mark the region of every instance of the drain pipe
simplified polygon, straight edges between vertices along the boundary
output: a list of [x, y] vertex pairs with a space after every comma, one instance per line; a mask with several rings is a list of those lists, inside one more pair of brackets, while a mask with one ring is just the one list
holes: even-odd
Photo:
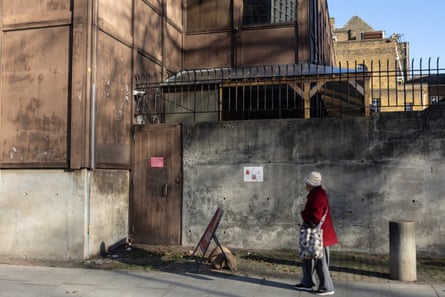
[[91, 221], [91, 206], [92, 184], [92, 173], [95, 168], [95, 154], [96, 122], [96, 112], [97, 90], [96, 82], [97, 70], [97, 66], [98, 22], [98, 0], [93, 0], [91, 10], [92, 15], [91, 20], [91, 59], [91, 92], [90, 137], [90, 165], [88, 170], [87, 168], [86, 185], [87, 188], [85, 205], [86, 233], [85, 254], [86, 258], [90, 258], [90, 243], [91, 235], [90, 237]]
[[93, 83], [92, 88], [92, 94], [91, 121], [91, 136], [90, 143], [91, 159], [90, 158], [91, 165], [90, 163], [91, 170], [95, 170], [95, 147], [96, 127], [96, 83]]
[[86, 230], [86, 234], [85, 251], [84, 255], [86, 259], [90, 259], [90, 216], [91, 212], [90, 208], [91, 202], [91, 170], [87, 170], [86, 173], [86, 199], [85, 203], [86, 203], [85, 211], [85, 215], [86, 223], [85, 222]]

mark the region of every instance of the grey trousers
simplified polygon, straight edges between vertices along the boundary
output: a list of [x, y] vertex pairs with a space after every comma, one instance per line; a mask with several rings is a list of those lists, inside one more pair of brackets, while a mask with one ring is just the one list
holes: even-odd
[[[303, 260], [302, 262], [303, 278], [301, 282], [304, 285], [313, 287], [317, 285], [319, 290], [334, 291], [334, 286], [330, 275], [329, 268], [329, 249], [327, 246], [324, 250], [324, 257], [320, 259], [307, 260]], [[319, 278], [317, 283], [316, 275]]]

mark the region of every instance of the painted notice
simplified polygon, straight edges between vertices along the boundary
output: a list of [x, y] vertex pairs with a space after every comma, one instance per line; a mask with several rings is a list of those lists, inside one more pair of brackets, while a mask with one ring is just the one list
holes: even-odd
[[150, 157], [150, 167], [155, 168], [163, 168], [164, 166], [164, 157]]
[[263, 182], [264, 180], [263, 171], [263, 167], [244, 167], [244, 182]]

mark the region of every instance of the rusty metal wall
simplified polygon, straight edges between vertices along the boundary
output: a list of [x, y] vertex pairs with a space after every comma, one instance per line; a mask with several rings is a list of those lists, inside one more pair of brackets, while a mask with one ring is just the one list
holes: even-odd
[[183, 1], [168, 0], [162, 1], [146, 1], [141, 0], [135, 1], [134, 18], [134, 45], [135, 49], [134, 64], [134, 73], [139, 80], [143, 75], [145, 81], [156, 82], [160, 81], [173, 73], [180, 71], [183, 67]]
[[214, 32], [210, 34], [206, 33], [187, 34], [184, 41], [185, 69], [196, 69], [215, 68], [219, 67], [230, 66], [234, 55], [232, 46], [233, 32]]
[[10, 0], [0, 2], [1, 15], [0, 32], [1, 55], [0, 132], [0, 166], [5, 167], [66, 167], [68, 160], [67, 152], [69, 80], [69, 69], [70, 27], [71, 15], [69, 1], [43, 1], [14, 1]]
[[95, 55], [95, 75], [94, 79], [95, 89], [93, 104], [96, 111], [92, 113], [95, 118], [92, 129], [95, 134], [94, 140], [96, 145], [92, 147], [94, 158], [91, 166], [99, 168], [130, 168], [130, 154], [131, 144], [130, 140], [132, 119], [132, 88], [131, 84], [132, 72], [132, 4], [133, 0], [126, 0], [115, 2], [99, 0], [97, 10], [99, 27], [97, 29]]
[[131, 116], [132, 112], [131, 79], [131, 48], [114, 39], [103, 32], [99, 32], [98, 37], [97, 78], [95, 109], [96, 124], [95, 131], [95, 166], [100, 168], [109, 167], [128, 167], [130, 164], [130, 137], [132, 120]]
[[183, 1], [127, 0], [116, 1], [102, 0], [38, 0], [0, 0], [0, 57], [1, 61], [0, 82], [0, 167], [5, 168], [131, 168], [131, 127], [133, 123], [133, 99], [132, 92], [136, 76], [149, 74], [157, 82], [182, 68], [183, 28]]
[[[204, 4], [196, 0], [188, 2], [187, 12], [191, 14], [194, 18], [188, 18], [185, 38], [184, 57], [185, 69], [194, 69], [220, 67], [254, 66], [259, 65], [299, 63], [313, 63], [330, 66], [334, 65], [334, 59], [330, 26], [326, 1], [318, 1], [316, 7], [317, 11], [310, 15], [309, 0], [296, 0], [296, 21], [277, 24], [265, 24], [243, 25], [243, 0], [232, 0], [232, 6], [227, 4], [228, 0], [220, 2], [209, 1]], [[228, 22], [222, 15], [227, 15], [231, 18]]]
[[295, 26], [290, 26], [288, 27], [276, 27], [254, 28], [242, 31], [240, 34], [241, 39], [239, 49], [239, 63], [242, 65], [268, 65], [294, 63], [295, 61], [295, 54], [298, 50], [298, 45], [295, 39]]

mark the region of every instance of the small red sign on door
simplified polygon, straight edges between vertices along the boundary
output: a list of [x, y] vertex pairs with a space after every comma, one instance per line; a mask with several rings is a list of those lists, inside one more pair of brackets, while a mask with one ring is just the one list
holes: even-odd
[[164, 166], [164, 157], [150, 157], [150, 167], [155, 168], [163, 168]]

